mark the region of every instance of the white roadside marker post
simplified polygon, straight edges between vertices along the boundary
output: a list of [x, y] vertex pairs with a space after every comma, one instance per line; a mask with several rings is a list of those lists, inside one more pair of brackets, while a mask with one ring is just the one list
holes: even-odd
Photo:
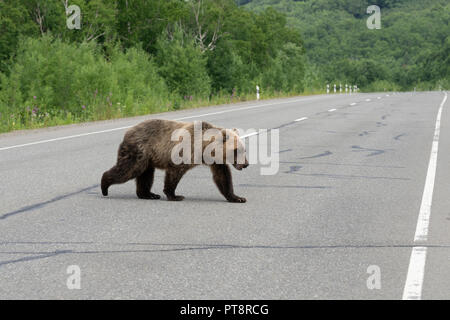
[[336, 84], [334, 84], [334, 92], [336, 95]]
[[329, 94], [330, 90], [330, 86], [331, 85], [327, 84], [327, 94]]
[[348, 84], [345, 84], [345, 93], [348, 94]]
[[342, 83], [340, 83], [340, 91], [339, 91], [341, 95], [342, 93]]
[[260, 100], [260, 89], [258, 85], [256, 85], [256, 90], [257, 100]]

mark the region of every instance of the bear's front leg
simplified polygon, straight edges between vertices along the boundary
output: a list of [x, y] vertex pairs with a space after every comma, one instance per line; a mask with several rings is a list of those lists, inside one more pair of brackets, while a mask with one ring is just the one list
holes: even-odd
[[210, 166], [213, 175], [213, 179], [219, 190], [229, 202], [241, 203], [245, 203], [246, 199], [238, 196], [234, 194], [231, 171], [227, 164], [215, 164]]
[[184, 197], [179, 195], [175, 195], [175, 191], [178, 184], [181, 179], [186, 172], [187, 170], [183, 167], [173, 167], [175, 168], [170, 168], [166, 170], [164, 187], [164, 190], [163, 190], [166, 195], [168, 200], [171, 201], [180, 201], [184, 200]]

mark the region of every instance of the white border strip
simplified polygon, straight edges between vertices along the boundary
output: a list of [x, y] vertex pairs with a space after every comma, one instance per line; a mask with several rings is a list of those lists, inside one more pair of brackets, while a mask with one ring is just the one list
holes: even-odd
[[440, 126], [441, 118], [443, 107], [447, 99], [447, 93], [445, 93], [445, 97], [440, 105], [437, 116], [435, 129], [431, 151], [427, 173], [419, 214], [415, 235], [414, 241], [427, 241], [429, 222], [430, 217], [435, 178], [437, 165], [438, 148], [440, 131]]
[[[443, 107], [447, 99], [447, 94], [445, 91], [445, 96], [440, 105], [437, 116], [435, 129], [428, 168], [423, 195], [418, 218], [414, 240], [414, 242], [423, 242], [427, 241], [428, 237], [429, 224], [434, 186], [437, 164], [438, 147], [440, 131], [440, 124]], [[425, 269], [427, 248], [422, 246], [413, 247], [411, 254], [402, 300], [420, 300], [422, 296], [422, 289]]]
[[402, 300], [421, 300], [422, 288], [426, 260], [427, 248], [425, 247], [413, 247], [412, 251], [408, 270], [407, 279], [404, 290]]

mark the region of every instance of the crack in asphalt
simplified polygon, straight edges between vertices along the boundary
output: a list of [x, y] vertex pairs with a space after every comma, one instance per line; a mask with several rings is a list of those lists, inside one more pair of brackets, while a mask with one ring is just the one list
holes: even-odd
[[50, 204], [73, 196], [99, 187], [99, 184], [98, 184], [88, 187], [84, 188], [77, 191], [57, 196], [49, 200], [37, 203], [23, 207], [14, 211], [9, 212], [4, 214], [0, 216], [0, 220], [3, 220], [12, 216], [22, 213], [35, 210], [46, 206]]

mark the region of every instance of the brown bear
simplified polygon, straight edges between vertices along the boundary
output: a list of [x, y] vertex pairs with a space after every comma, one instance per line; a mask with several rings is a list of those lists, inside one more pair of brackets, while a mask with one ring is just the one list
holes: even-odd
[[[230, 166], [231, 163], [238, 171], [249, 166], [245, 154], [245, 147], [240, 138], [236, 129], [226, 129], [214, 126], [206, 122], [199, 122], [189, 123], [166, 120], [155, 119], [143, 122], [135, 126], [126, 132], [124, 139], [119, 148], [117, 164], [102, 175], [101, 187], [103, 196], [108, 196], [108, 189], [111, 185], [124, 183], [132, 179], [136, 179], [136, 194], [141, 199], [160, 199], [160, 196], [150, 191], [153, 183], [155, 168], [165, 170], [164, 192], [169, 201], [181, 201], [185, 197], [175, 194], [175, 190], [180, 180], [186, 172], [199, 164], [205, 164], [209, 166], [212, 172], [214, 181], [222, 195], [230, 202], [243, 203], [247, 200], [234, 194]], [[176, 147], [180, 147], [180, 139], [174, 139], [173, 134], [178, 131], [187, 132], [192, 140], [188, 141], [190, 154], [177, 151]], [[192, 159], [197, 159], [197, 161], [182, 162], [174, 161], [174, 154]], [[211, 157], [206, 156], [208, 148], [212, 157], [217, 156], [220, 161], [211, 162]], [[199, 153], [195, 151], [195, 146], [200, 147], [200, 160], [198, 157]], [[208, 135], [209, 129], [219, 134]], [[215, 152], [221, 148], [223, 152]], [[201, 132], [200, 137], [195, 133]]]

